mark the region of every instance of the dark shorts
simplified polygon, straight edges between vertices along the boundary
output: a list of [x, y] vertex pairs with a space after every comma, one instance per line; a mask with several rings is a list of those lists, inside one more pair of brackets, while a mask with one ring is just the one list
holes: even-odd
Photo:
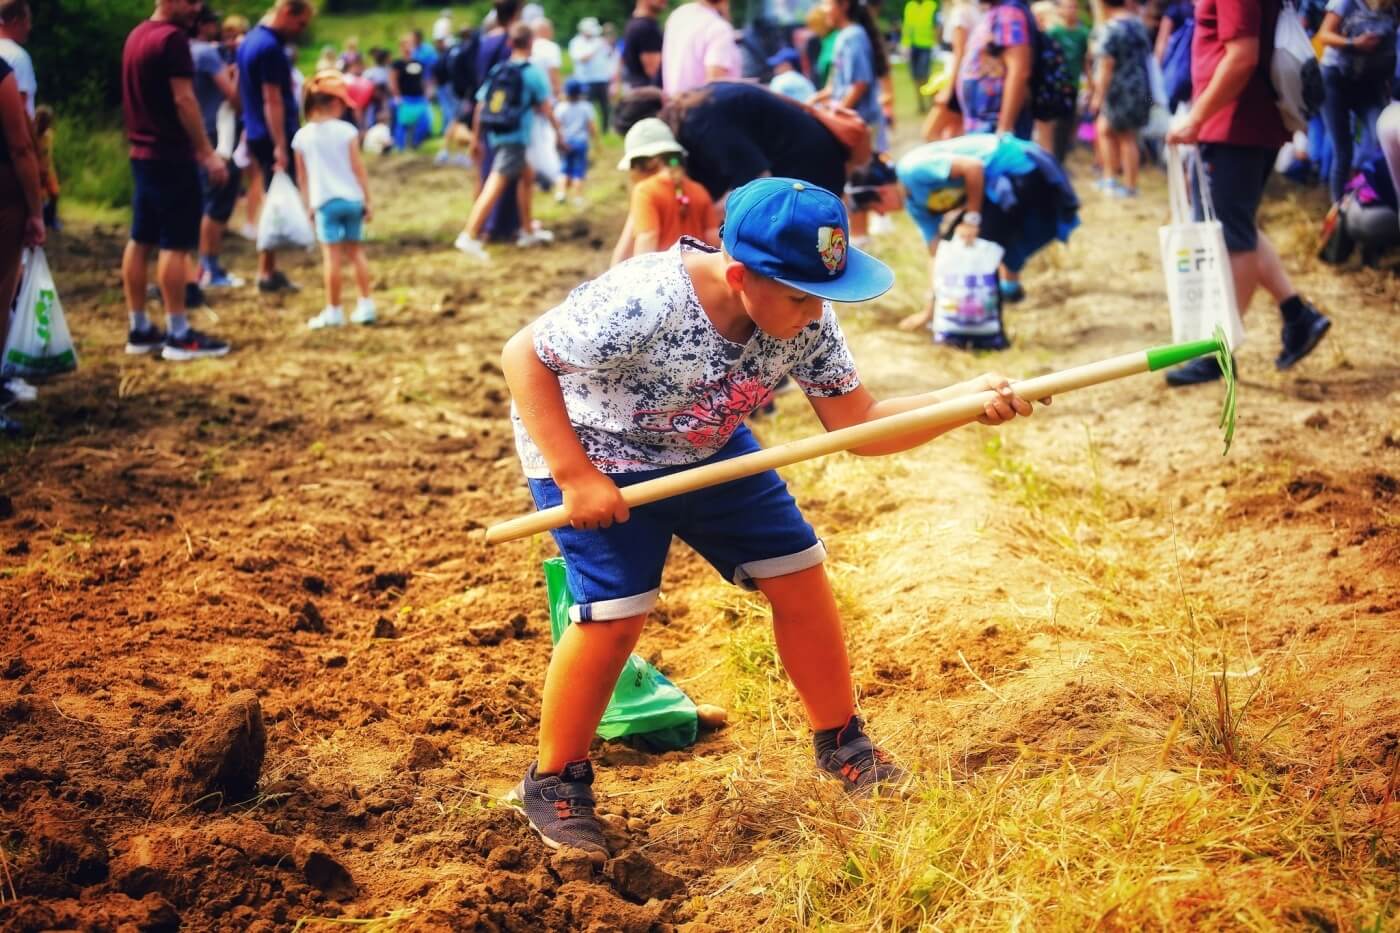
[[927, 48], [910, 47], [909, 70], [912, 77], [922, 84], [931, 72], [932, 48]]
[[[578, 603], [570, 612], [574, 621], [604, 621], [648, 613], [658, 599], [664, 565], [673, 536], [687, 543], [731, 582], [752, 589], [755, 581], [794, 573], [822, 564], [826, 550], [802, 516], [784, 481], [772, 469], [763, 473], [634, 508], [628, 521], [605, 529], [581, 530], [566, 526], [552, 533], [566, 563], [569, 586]], [[703, 463], [728, 459], [760, 449], [749, 430], [742, 425], [725, 447]], [[562, 497], [558, 486], [550, 479], [530, 479], [528, 484], [539, 509], [560, 505]], [[611, 476], [621, 487], [700, 465], [693, 465]]]
[[132, 159], [131, 164], [135, 184], [131, 238], [136, 243], [171, 251], [192, 251], [198, 248], [200, 222], [202, 215], [202, 195], [198, 165], [193, 161], [179, 161]]
[[217, 187], [211, 185], [206, 170], [201, 166], [199, 170], [199, 177], [203, 198], [203, 215], [219, 224], [226, 224], [234, 211], [241, 185], [241, 171], [231, 159], [225, 159], [225, 164], [228, 171], [228, 178], [224, 185]]
[[1277, 152], [1271, 148], [1202, 142], [1199, 149], [1204, 164], [1214, 210], [1222, 226], [1226, 249], [1232, 253], [1252, 252], [1257, 248], [1258, 236], [1256, 218], [1267, 180], [1273, 171]]
[[[275, 146], [270, 137], [263, 139], [248, 139], [247, 144], [248, 151], [259, 165], [262, 183], [265, 192], [269, 188], [275, 172]], [[297, 180], [295, 172], [290, 165], [287, 174], [294, 184]]]

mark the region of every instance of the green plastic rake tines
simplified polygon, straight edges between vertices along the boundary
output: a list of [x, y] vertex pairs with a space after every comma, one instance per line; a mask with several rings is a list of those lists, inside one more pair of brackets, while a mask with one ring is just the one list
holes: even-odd
[[1232, 356], [1226, 335], [1223, 329], [1217, 324], [1212, 339], [1172, 345], [1148, 350], [1147, 355], [1150, 371], [1156, 371], [1213, 353], [1220, 368], [1225, 386], [1225, 398], [1219, 425], [1224, 430], [1224, 453], [1228, 453], [1235, 433], [1237, 393], [1237, 383]]

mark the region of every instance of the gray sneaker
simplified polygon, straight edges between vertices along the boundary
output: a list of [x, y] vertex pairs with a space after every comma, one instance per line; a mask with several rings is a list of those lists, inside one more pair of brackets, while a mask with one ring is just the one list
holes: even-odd
[[599, 863], [609, 856], [601, 823], [595, 813], [596, 802], [592, 790], [594, 776], [590, 762], [585, 758], [567, 764], [559, 775], [536, 778], [533, 763], [519, 784], [506, 795], [506, 801], [516, 806], [548, 847], [558, 849], [566, 846], [586, 851]]
[[[862, 720], [854, 715], [843, 728], [819, 732], [816, 738], [818, 766], [824, 775], [840, 781], [848, 792], [856, 796], [901, 796], [907, 791], [910, 775], [864, 733]], [[834, 737], [834, 747], [829, 741]]]

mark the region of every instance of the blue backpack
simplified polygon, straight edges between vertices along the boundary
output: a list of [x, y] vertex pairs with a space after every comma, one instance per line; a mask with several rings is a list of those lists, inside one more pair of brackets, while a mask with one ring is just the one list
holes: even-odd
[[1191, 49], [1194, 32], [1194, 18], [1186, 20], [1170, 37], [1162, 64], [1162, 69], [1168, 101], [1168, 109], [1174, 111], [1180, 103], [1190, 103], [1193, 93], [1191, 73]]
[[484, 83], [486, 88], [480, 122], [481, 127], [497, 134], [511, 133], [520, 128], [525, 114], [531, 105], [528, 101], [523, 72], [529, 63], [507, 61], [496, 64], [487, 75]]

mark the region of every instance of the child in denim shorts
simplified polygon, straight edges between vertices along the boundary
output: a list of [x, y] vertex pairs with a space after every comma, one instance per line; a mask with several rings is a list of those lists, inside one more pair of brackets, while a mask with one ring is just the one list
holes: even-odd
[[352, 264], [360, 298], [350, 318], [356, 324], [374, 324], [377, 313], [372, 299], [369, 268], [361, 242], [363, 222], [371, 217], [368, 180], [359, 151], [359, 133], [355, 126], [343, 119], [347, 108], [352, 106], [342, 73], [324, 70], [308, 81], [304, 91], [307, 122], [292, 139], [300, 190], [322, 246], [327, 306], [307, 322], [310, 329], [345, 326], [346, 320], [341, 303], [343, 264]]
[[[834, 430], [991, 387], [998, 393], [979, 420], [992, 425], [1032, 410], [1002, 377], [990, 375], [935, 392], [878, 402], [861, 383], [831, 303], [867, 301], [890, 289], [894, 274], [879, 261], [849, 246], [849, 221], [839, 196], [795, 179], [771, 177], [750, 182], [731, 194], [720, 250], [686, 237], [670, 250], [637, 256], [584, 285], [509, 341], [502, 362], [513, 397], [517, 448], [537, 506], [564, 505], [572, 524], [554, 532], [577, 604], [550, 663], [543, 691], [538, 756], [510, 796], [549, 847], [579, 847], [600, 861], [608, 852], [595, 809], [588, 748], [620, 672], [656, 599], [672, 535], [682, 538], [733, 583], [763, 592], [772, 606], [776, 645], [814, 729], [818, 769], [857, 795], [904, 788], [908, 775], [866, 736], [855, 709], [841, 620], [823, 566], [826, 550], [774, 470], [629, 510], [618, 488], [704, 463], [739, 456], [759, 448], [744, 422], [788, 375], [802, 388], [827, 430]], [[947, 429], [928, 429], [855, 450], [863, 456], [891, 453], [921, 444]]]

